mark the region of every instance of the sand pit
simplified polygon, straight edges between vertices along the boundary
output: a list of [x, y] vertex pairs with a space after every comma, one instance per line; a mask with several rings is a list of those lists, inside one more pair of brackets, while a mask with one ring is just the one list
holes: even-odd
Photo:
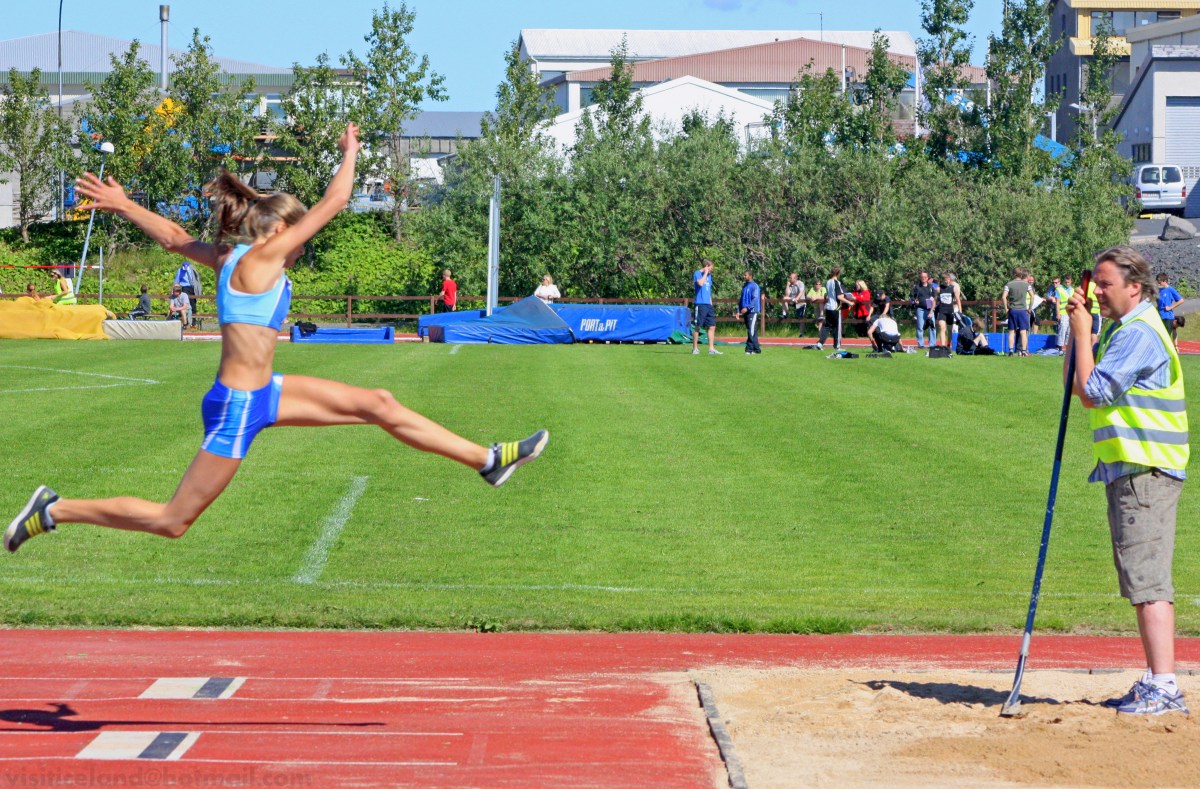
[[[771, 669], [696, 671], [693, 679], [709, 684], [751, 789], [778, 787], [1051, 787], [1128, 787], [1132, 789], [1200, 786], [1200, 719], [1177, 714], [1141, 719], [1119, 716], [1099, 704], [1107, 697], [1124, 693], [1140, 674], [1135, 671], [1098, 673], [1026, 670], [1022, 685], [1023, 704], [1018, 718], [1001, 719], [998, 712], [1012, 685], [1012, 672]], [[1193, 709], [1200, 714], [1200, 689], [1194, 677], [1180, 677]]]

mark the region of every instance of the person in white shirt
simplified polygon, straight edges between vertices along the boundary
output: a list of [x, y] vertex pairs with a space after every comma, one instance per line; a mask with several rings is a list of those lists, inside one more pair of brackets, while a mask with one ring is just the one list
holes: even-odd
[[888, 315], [881, 315], [870, 324], [867, 334], [876, 352], [885, 351], [901, 351], [901, 341], [898, 323]]
[[542, 283], [535, 291], [534, 295], [547, 304], [552, 304], [557, 299], [562, 298], [558, 289], [554, 284], [551, 276], [547, 274], [542, 278]]

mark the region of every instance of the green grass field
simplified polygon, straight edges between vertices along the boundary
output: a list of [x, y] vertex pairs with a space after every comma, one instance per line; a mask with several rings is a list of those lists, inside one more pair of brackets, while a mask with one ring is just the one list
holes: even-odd
[[[730, 347], [723, 357], [691, 356], [688, 347], [534, 346], [296, 346], [280, 344], [276, 369], [391, 389], [401, 401], [479, 442], [521, 437], [544, 425], [553, 436], [545, 455], [496, 491], [457, 464], [410, 450], [373, 427], [272, 429], [262, 433], [230, 488], [180, 541], [70, 524], [0, 559], [0, 622], [18, 626], [99, 625], [447, 628], [565, 628], [804, 632], [889, 631], [1004, 631], [1023, 626], [1042, 524], [1061, 395], [1059, 359], [958, 358], [941, 362], [918, 356], [832, 361], [815, 352], [769, 348], [757, 358]], [[0, 445], [4, 446], [0, 509], [5, 524], [40, 482], [72, 497], [169, 497], [200, 441], [199, 400], [216, 372], [218, 343], [4, 341], [0, 346]], [[1091, 464], [1084, 413], [1076, 406], [1072, 415], [1038, 628], [1078, 631], [1132, 631], [1134, 615], [1116, 593], [1101, 488], [1084, 483]], [[1176, 573], [1180, 632], [1200, 635], [1200, 497], [1186, 491], [1180, 505]], [[355, 489], [362, 492], [324, 564], [306, 557]], [[1189, 390], [1200, 393], [1200, 361], [1185, 358]]]

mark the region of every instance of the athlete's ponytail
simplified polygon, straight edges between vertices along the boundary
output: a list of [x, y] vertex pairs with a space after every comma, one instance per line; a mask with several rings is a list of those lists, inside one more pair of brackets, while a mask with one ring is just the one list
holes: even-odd
[[219, 175], [205, 186], [205, 191], [210, 196], [216, 227], [216, 239], [219, 243], [227, 238], [238, 240], [243, 236], [242, 227], [252, 207], [258, 199], [257, 192], [223, 168]]
[[214, 205], [213, 212], [217, 225], [217, 242], [227, 239], [250, 242], [269, 235], [280, 221], [288, 226], [294, 225], [308, 210], [291, 194], [279, 193], [262, 196], [228, 171], [222, 170], [220, 174], [205, 187]]

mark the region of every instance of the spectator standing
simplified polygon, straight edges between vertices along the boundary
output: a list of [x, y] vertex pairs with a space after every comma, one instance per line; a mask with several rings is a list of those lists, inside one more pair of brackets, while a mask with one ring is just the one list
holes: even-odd
[[860, 279], [855, 282], [855, 287], [852, 296], [854, 302], [853, 315], [855, 319], [857, 336], [866, 339], [872, 310], [872, 295], [865, 281]]
[[829, 332], [833, 330], [835, 338], [834, 349], [841, 350], [842, 331], [841, 308], [854, 306], [854, 301], [848, 296], [844, 286], [840, 281], [842, 270], [840, 266], [834, 266], [831, 270], [829, 277], [824, 286], [825, 293], [824, 302], [824, 319], [821, 326], [818, 338], [817, 349], [822, 349]]
[[151, 308], [151, 299], [148, 293], [148, 289], [146, 285], [142, 285], [140, 289], [140, 294], [137, 306], [128, 315], [128, 319], [132, 320], [140, 317], [144, 317], [150, 314]]
[[943, 284], [938, 292], [937, 299], [936, 316], [938, 328], [938, 344], [950, 348], [950, 339], [956, 320], [955, 315], [962, 312], [961, 292], [954, 273], [948, 272], [943, 275]]
[[1039, 322], [1036, 316], [1036, 311], [1042, 302], [1042, 298], [1036, 293], [1035, 280], [1033, 273], [1027, 272], [1025, 279], [1029, 287], [1027, 295], [1027, 299], [1029, 315], [1030, 333], [1035, 334], [1039, 332]]
[[789, 280], [785, 288], [782, 310], [782, 319], [787, 319], [789, 315], [789, 307], [796, 317], [802, 319], [805, 314], [806, 301], [805, 284], [800, 280], [797, 271], [789, 274]]
[[1029, 326], [1028, 295], [1029, 285], [1026, 279], [1026, 272], [1022, 267], [1014, 270], [1013, 279], [1003, 288], [1002, 299], [1003, 306], [1007, 313], [1008, 323], [1009, 355], [1028, 356], [1027, 347]]
[[543, 277], [541, 285], [535, 291], [534, 295], [548, 305], [554, 303], [557, 299], [561, 298], [561, 294], [555, 285], [551, 276], [547, 274]]
[[190, 310], [191, 304], [189, 295], [182, 291], [182, 287], [178, 284], [173, 284], [167, 319], [170, 320], [177, 318], [181, 321], [184, 327], [189, 326], [190, 320]]
[[872, 301], [872, 308], [871, 317], [886, 316], [890, 314], [891, 308], [891, 299], [885, 289], [881, 285], [874, 293]]
[[60, 305], [76, 305], [77, 301], [71, 280], [67, 277], [63, 275], [61, 271], [57, 269], [51, 269], [51, 275], [54, 280], [54, 294], [51, 298], [54, 303]]
[[1185, 481], [1189, 447], [1183, 371], [1179, 357], [1154, 306], [1156, 288], [1147, 261], [1133, 248], [1121, 245], [1098, 253], [1092, 278], [1103, 315], [1110, 322], [1096, 349], [1082, 342], [1093, 322], [1083, 291], [1075, 290], [1068, 304], [1073, 340], [1068, 351], [1075, 360], [1073, 392], [1088, 411], [1096, 464], [1088, 480], [1105, 484], [1109, 525], [1120, 592], [1134, 608], [1148, 668], [1126, 695], [1103, 702], [1123, 714], [1147, 715], [1189, 711], [1175, 677], [1175, 616], [1172, 571], [1178, 500]]
[[1054, 277], [1052, 281], [1052, 288], [1046, 293], [1046, 298], [1053, 306], [1056, 318], [1056, 339], [1058, 347], [1060, 353], [1065, 352], [1069, 338], [1070, 324], [1067, 311], [1067, 306], [1072, 290], [1070, 286], [1071, 278], [1067, 278], [1068, 284], [1064, 285], [1060, 277]]
[[1181, 294], [1169, 284], [1169, 280], [1167, 274], [1160, 274], [1155, 278], [1158, 286], [1157, 307], [1160, 317], [1177, 349], [1177, 328], [1174, 310], [1180, 306], [1184, 300]]
[[762, 295], [760, 286], [754, 281], [752, 272], [748, 270], [743, 273], [744, 283], [739, 301], [739, 315], [745, 323], [747, 330], [745, 353], [749, 355], [761, 353], [757, 332], [758, 328], [758, 319], [761, 308]]
[[818, 280], [808, 292], [808, 301], [813, 303], [817, 319], [816, 331], [819, 335], [824, 325], [824, 305], [827, 291], [823, 283]]
[[197, 311], [197, 296], [203, 295], [200, 277], [191, 262], [185, 258], [176, 273], [173, 284], [178, 284], [189, 299], [189, 314], [194, 318]]
[[693, 276], [694, 292], [693, 355], [699, 355], [699, 333], [701, 329], [705, 329], [708, 335], [709, 355], [722, 355], [715, 347], [715, 313], [712, 302], [712, 272], [715, 265], [711, 259], [703, 258], [701, 269], [695, 271]]
[[442, 312], [456, 311], [458, 285], [452, 278], [450, 268], [443, 271], [443, 277], [442, 288], [438, 297], [442, 304]]
[[1093, 346], [1098, 342], [1102, 325], [1102, 318], [1099, 303], [1095, 296], [1096, 287], [1094, 280], [1089, 283], [1087, 294], [1088, 302], [1090, 305], [1090, 312], [1092, 316], [1091, 343]]
[[920, 271], [918, 281], [912, 288], [910, 298], [916, 310], [916, 327], [918, 348], [926, 348], [926, 335], [930, 348], [935, 344], [936, 328], [934, 317], [935, 296], [937, 288], [927, 271]]

